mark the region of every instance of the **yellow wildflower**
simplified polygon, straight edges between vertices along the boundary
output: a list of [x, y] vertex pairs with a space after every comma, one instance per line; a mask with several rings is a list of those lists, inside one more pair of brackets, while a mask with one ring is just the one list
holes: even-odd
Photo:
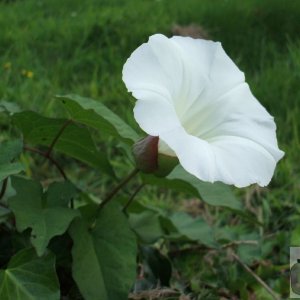
[[5, 64], [4, 62], [3, 68], [7, 70], [11, 69], [12, 64], [10, 63], [12, 62], [6, 62]]
[[33, 79], [34, 73], [32, 71], [23, 69], [21, 72], [22, 75], [26, 77], [31, 79], [32, 77]]
[[26, 76], [28, 78], [33, 78], [34, 74], [32, 71], [27, 71]]

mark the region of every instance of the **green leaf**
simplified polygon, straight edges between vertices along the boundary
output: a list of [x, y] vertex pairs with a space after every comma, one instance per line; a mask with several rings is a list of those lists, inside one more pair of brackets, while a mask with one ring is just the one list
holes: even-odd
[[160, 223], [159, 214], [150, 210], [146, 210], [138, 214], [132, 213], [129, 216], [129, 220], [131, 227], [136, 233], [141, 241], [145, 243], [151, 244], [155, 242], [161, 237], [164, 235], [163, 231], [162, 231]]
[[247, 228], [241, 224], [235, 224], [234, 226], [222, 225], [224, 226], [214, 228], [215, 237], [218, 242], [221, 243], [225, 244], [233, 241], [240, 240], [240, 238], [247, 230]]
[[5, 222], [8, 218], [10, 216], [11, 212], [10, 210], [4, 207], [0, 206], [0, 224]]
[[262, 257], [262, 246], [259, 239], [259, 234], [255, 232], [254, 232], [249, 233], [240, 235], [239, 240], [241, 241], [245, 241], [249, 240], [253, 241], [257, 241], [257, 244], [253, 243], [254, 244], [242, 244], [238, 245], [237, 249], [237, 253], [241, 260], [245, 263], [250, 265], [256, 261], [259, 261]]
[[296, 226], [293, 230], [291, 234], [290, 243], [291, 246], [298, 246], [299, 248], [300, 244], [300, 225]]
[[180, 234], [192, 241], [196, 241], [209, 246], [216, 246], [216, 243], [214, 237], [212, 228], [202, 219], [198, 217], [199, 218], [193, 218], [185, 212], [178, 212], [170, 216], [170, 220], [173, 224]]
[[196, 197], [201, 199], [205, 202], [210, 205], [227, 207], [231, 209], [238, 210], [243, 210], [241, 203], [236, 198], [231, 190], [229, 186], [219, 182], [213, 184], [201, 181], [194, 176], [188, 173], [179, 165], [165, 178], [158, 178], [154, 176], [146, 175], [143, 176], [145, 183], [151, 184], [163, 187], [166, 187], [178, 190], [182, 192], [188, 192]]
[[14, 102], [10, 102], [3, 100], [1, 100], [0, 103], [0, 113], [3, 112], [11, 113], [15, 113], [20, 111], [20, 108], [18, 104]]
[[147, 279], [152, 275], [156, 280], [155, 285], [159, 284], [163, 286], [168, 286], [170, 285], [170, 281], [172, 274], [172, 266], [168, 258], [163, 255], [159, 251], [159, 250], [153, 247], [146, 246], [142, 246], [144, 247], [141, 247], [141, 255], [144, 267], [144, 272], [148, 272], [153, 274], [144, 274]]
[[52, 237], [63, 234], [68, 228], [71, 222], [78, 214], [78, 212], [68, 208], [67, 205], [71, 198], [73, 198], [75, 194], [75, 190], [72, 184], [68, 182], [50, 184], [47, 192], [43, 194], [42, 186], [37, 182], [17, 177], [12, 177], [12, 185], [16, 191], [16, 195], [8, 199], [9, 206], [15, 214], [16, 220], [16, 228], [21, 232], [28, 228], [32, 228], [31, 235], [31, 241], [39, 256], [44, 253], [49, 242]]
[[108, 108], [102, 103], [88, 98], [84, 98], [77, 95], [66, 95], [62, 96], [56, 96], [61, 101], [63, 105], [69, 113], [72, 119], [96, 129], [100, 131], [100, 133], [108, 134], [121, 139], [128, 144], [132, 144], [139, 139], [138, 134], [126, 123], [118, 116]]
[[19, 156], [22, 151], [23, 147], [22, 142], [21, 140], [9, 140], [11, 141], [6, 141], [1, 143], [0, 148], [0, 181], [1, 181], [11, 175], [17, 174], [24, 170], [24, 166], [21, 163], [17, 162], [11, 162]]
[[18, 162], [14, 162], [16, 163], [12, 163], [4, 164], [0, 165], [0, 181], [1, 181], [8, 177], [8, 176], [15, 175], [23, 171], [24, 169], [24, 165]]
[[[70, 156], [93, 167], [95, 167], [105, 172], [110, 175], [114, 176], [114, 173], [110, 164], [103, 152], [98, 151], [88, 129], [77, 125], [71, 122], [64, 130], [53, 148], [57, 151]], [[38, 145], [49, 146], [55, 138], [61, 129], [68, 120], [64, 119], [56, 119], [44, 117], [34, 112], [26, 111], [19, 113], [13, 115], [13, 120], [15, 124], [22, 132], [26, 142]]]
[[33, 249], [26, 249], [19, 252], [14, 256], [13, 256], [8, 265], [7, 269], [0, 271], [0, 299], [5, 300], [59, 300], [60, 298], [59, 283], [55, 271], [55, 258], [53, 254], [48, 254], [41, 258], [37, 257]]
[[78, 219], [73, 222], [70, 228], [70, 234], [73, 240], [74, 244], [72, 252], [73, 260], [73, 276], [85, 300], [123, 300], [127, 298], [130, 289], [134, 281], [136, 272], [136, 259], [137, 249], [135, 237], [129, 226], [128, 221], [116, 203], [110, 203], [101, 210], [98, 216], [95, 227], [89, 230], [87, 226], [82, 220]]
[[21, 153], [23, 149], [23, 144], [21, 140], [10, 140], [8, 141], [2, 142], [0, 148], [0, 165], [7, 163], [9, 163], [18, 157]]
[[[254, 288], [254, 292], [256, 299], [263, 300], [274, 300], [274, 298], [264, 287], [259, 284], [257, 284]], [[281, 299], [281, 296], [283, 295], [280, 295], [274, 291], [275, 293], [278, 297], [277, 299]], [[298, 296], [297, 298], [299, 298]]]

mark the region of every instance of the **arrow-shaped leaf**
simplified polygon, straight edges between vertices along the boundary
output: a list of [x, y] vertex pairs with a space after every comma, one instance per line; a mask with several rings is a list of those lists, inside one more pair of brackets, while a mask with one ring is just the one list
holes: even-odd
[[196, 197], [201, 199], [208, 204], [215, 206], [221, 206], [230, 208], [236, 210], [243, 210], [242, 207], [241, 202], [238, 201], [235, 196], [231, 190], [228, 186], [224, 184], [219, 182], [213, 183], [214, 184], [201, 181], [192, 175], [188, 173], [179, 165], [165, 178], [160, 178], [153, 176], [144, 176], [144, 182], [155, 185], [170, 188], [184, 192], [188, 192]]
[[37, 257], [33, 249], [24, 249], [16, 254], [10, 261], [7, 268], [4, 270], [0, 270], [0, 299], [7, 300], [59, 300], [60, 298], [59, 283], [55, 271], [55, 259], [53, 255], [49, 253], [41, 258]]
[[72, 119], [96, 129], [103, 133], [108, 134], [121, 139], [128, 144], [132, 144], [139, 139], [138, 134], [125, 122], [117, 115], [102, 103], [98, 101], [88, 98], [81, 97], [77, 95], [66, 95], [64, 96], [57, 96], [69, 113]]
[[116, 204], [109, 204], [99, 213], [95, 228], [89, 230], [85, 223], [80, 219], [75, 220], [70, 227], [70, 233], [74, 243], [72, 252], [73, 260], [73, 276], [85, 300], [122, 300], [126, 299], [135, 277], [136, 271], [136, 256], [137, 250], [135, 237], [129, 226], [127, 219]]
[[0, 181], [1, 181], [11, 175], [14, 175], [19, 173], [24, 170], [24, 166], [21, 163], [17, 162], [11, 162], [19, 156], [22, 151], [23, 146], [21, 140], [9, 140], [11, 141], [2, 142], [0, 145]]
[[[71, 122], [65, 129], [55, 144], [54, 149], [64, 154], [68, 155], [85, 163], [93, 167], [95, 167], [111, 175], [114, 175], [111, 165], [103, 152], [98, 151], [88, 129], [77, 125]], [[50, 146], [61, 129], [68, 120], [64, 119], [57, 119], [44, 117], [32, 111], [26, 111], [24, 112], [13, 114], [13, 120], [16, 125], [22, 132], [27, 143], [46, 146]]]
[[17, 194], [8, 200], [10, 207], [14, 213], [16, 218], [16, 224], [18, 231], [22, 232], [28, 228], [32, 228], [31, 235], [31, 241], [39, 256], [44, 253], [49, 242], [52, 237], [63, 234], [68, 228], [71, 222], [78, 214], [78, 212], [67, 207], [68, 202], [74, 197], [75, 190], [72, 184], [68, 182], [60, 183], [55, 183], [51, 185], [46, 193], [43, 193], [42, 186], [38, 182], [18, 177], [12, 177], [12, 184]]

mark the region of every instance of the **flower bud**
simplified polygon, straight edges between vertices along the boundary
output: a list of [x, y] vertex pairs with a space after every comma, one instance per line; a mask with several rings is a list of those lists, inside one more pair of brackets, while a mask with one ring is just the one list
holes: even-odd
[[153, 174], [159, 177], [164, 177], [168, 175], [174, 168], [178, 163], [178, 158], [158, 153], [158, 147], [159, 137], [153, 136], [148, 135], [148, 136], [138, 141], [134, 144], [132, 149], [136, 164], [137, 168], [143, 172]]

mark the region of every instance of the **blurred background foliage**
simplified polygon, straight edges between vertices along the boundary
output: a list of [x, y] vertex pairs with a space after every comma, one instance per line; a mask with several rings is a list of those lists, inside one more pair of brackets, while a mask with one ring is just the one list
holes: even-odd
[[[1, 0], [0, 5], [0, 100], [17, 104], [23, 109], [32, 109], [49, 116], [58, 116], [62, 114], [52, 97], [56, 94], [73, 93], [97, 99], [105, 103], [133, 126], [137, 127], [132, 116], [134, 100], [127, 92], [122, 81], [122, 67], [131, 52], [152, 34], [160, 32], [168, 36], [175, 34], [188, 34], [203, 36], [213, 40], [221, 41], [225, 50], [244, 72], [254, 94], [274, 117], [277, 124], [279, 145], [287, 154], [279, 164], [272, 182], [268, 188], [253, 187], [235, 191], [246, 207], [263, 225], [245, 224], [232, 213], [213, 209], [183, 195], [149, 188], [139, 197], [141, 202], [165, 209], [192, 212], [202, 216], [212, 224], [235, 226], [237, 237], [248, 235], [247, 239], [264, 239], [259, 254], [248, 245], [241, 250], [245, 259], [273, 288], [285, 298], [288, 293], [289, 245], [300, 245], [300, 204], [300, 85], [300, 1], [290, 0], [184, 0], [144, 0], [96, 0], [82, 1], [76, 0], [52, 1], [25, 0]], [[178, 270], [177, 283], [186, 280], [185, 284], [204, 299], [215, 299], [209, 294], [212, 288], [223, 288], [224, 295], [234, 295], [238, 289], [242, 299], [241, 285], [245, 290], [245, 299], [269, 299], [263, 288], [237, 266], [219, 257], [199, 251], [180, 251], [172, 251], [174, 267]], [[126, 169], [127, 163], [117, 157], [113, 165]], [[93, 174], [85, 176], [86, 184], [92, 186]], [[1, 123], [1, 135], [6, 127]], [[205, 289], [209, 290], [208, 294], [203, 294]]]

